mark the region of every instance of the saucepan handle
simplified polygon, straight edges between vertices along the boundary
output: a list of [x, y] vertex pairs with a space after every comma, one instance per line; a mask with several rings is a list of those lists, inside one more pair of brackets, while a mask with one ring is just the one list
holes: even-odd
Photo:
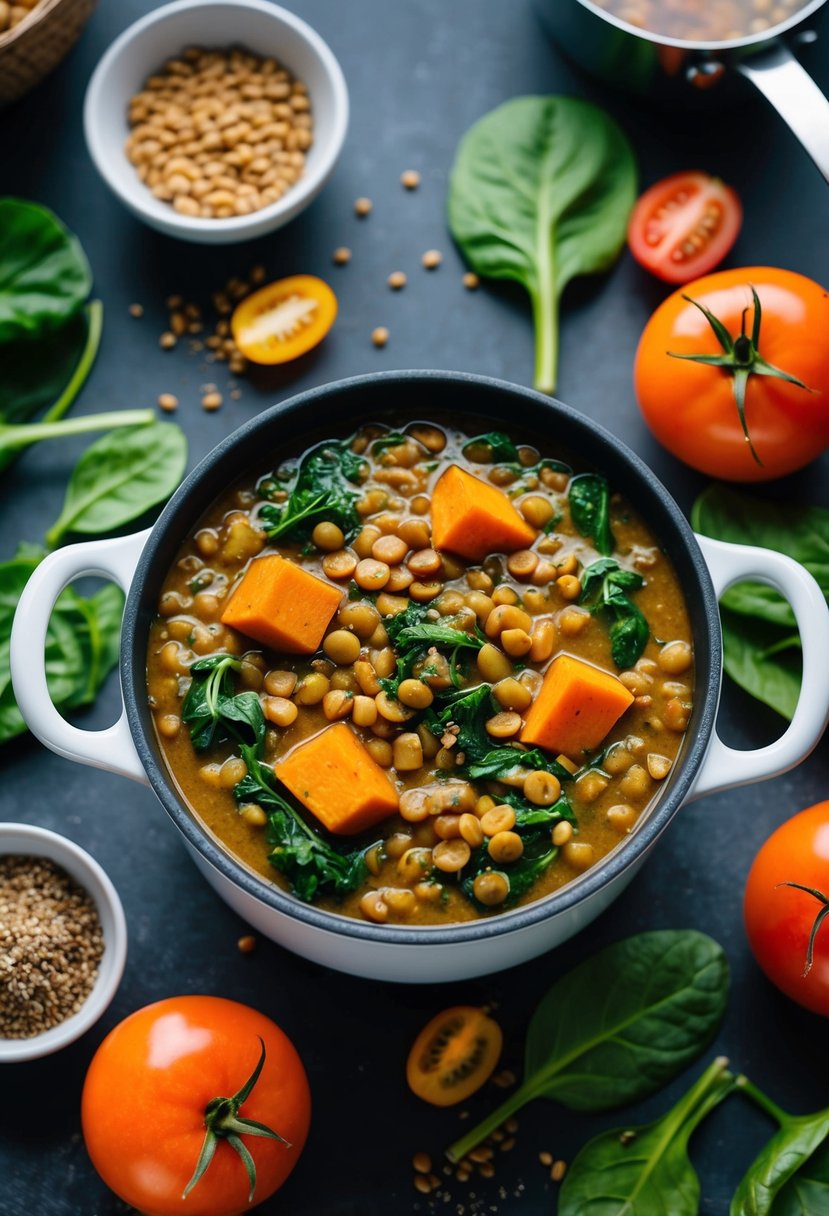
[[36, 568], [23, 591], [14, 618], [10, 647], [10, 665], [15, 698], [29, 729], [49, 748], [65, 758], [122, 775], [146, 784], [148, 780], [135, 748], [123, 704], [118, 721], [104, 730], [94, 731], [80, 729], [65, 720], [53, 704], [46, 679], [45, 654], [47, 630], [54, 605], [61, 593], [73, 581], [86, 575], [99, 576], [115, 581], [126, 593], [129, 589], [135, 568], [149, 534], [148, 530], [130, 536], [71, 545], [50, 554]]
[[829, 101], [783, 41], [775, 40], [764, 50], [740, 60], [733, 66], [758, 89], [779, 113], [814, 161], [824, 178], [829, 182]]
[[792, 721], [782, 736], [773, 743], [759, 749], [743, 751], [726, 746], [715, 731], [691, 793], [691, 798], [763, 780], [793, 768], [810, 753], [820, 738], [829, 719], [829, 681], [826, 676], [826, 656], [829, 649], [829, 609], [817, 582], [807, 570], [789, 557], [763, 548], [726, 543], [698, 535], [697, 539], [709, 569], [718, 599], [734, 583], [748, 579], [771, 585], [787, 599], [793, 610], [801, 638], [803, 657], [803, 676], [800, 694]]

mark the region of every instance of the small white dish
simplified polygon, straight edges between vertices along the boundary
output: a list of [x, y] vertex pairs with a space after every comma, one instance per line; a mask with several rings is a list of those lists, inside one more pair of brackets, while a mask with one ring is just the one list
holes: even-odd
[[94, 987], [79, 1011], [56, 1026], [35, 1036], [22, 1039], [0, 1038], [0, 1064], [28, 1061], [52, 1054], [77, 1039], [94, 1025], [112, 1001], [123, 974], [127, 950], [127, 928], [123, 908], [115, 887], [99, 864], [84, 850], [67, 838], [44, 828], [10, 822], [0, 822], [0, 856], [17, 855], [49, 859], [61, 868], [91, 895], [97, 909], [104, 935], [104, 950]]
[[[89, 152], [102, 178], [134, 215], [158, 230], [184, 240], [209, 244], [230, 244], [254, 238], [281, 227], [303, 210], [320, 191], [332, 173], [346, 136], [349, 109], [348, 94], [342, 70], [329, 47], [309, 25], [283, 8], [262, 0], [178, 0], [154, 10], [130, 26], [113, 42], [96, 67], [87, 90], [84, 106], [84, 129]], [[189, 46], [224, 48], [240, 46], [258, 55], [274, 57], [309, 88], [315, 135], [307, 155], [304, 175], [276, 202], [249, 215], [217, 219], [182, 216], [168, 203], [157, 199], [139, 177], [123, 149], [129, 133], [128, 110], [131, 97], [140, 92], [147, 78]]]

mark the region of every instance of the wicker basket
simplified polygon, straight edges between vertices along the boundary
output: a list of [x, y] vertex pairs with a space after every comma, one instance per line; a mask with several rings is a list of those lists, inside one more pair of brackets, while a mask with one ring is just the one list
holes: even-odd
[[0, 105], [16, 100], [46, 76], [63, 58], [75, 42], [96, 4], [96, 0], [42, 0], [26, 18], [16, 26], [0, 35]]

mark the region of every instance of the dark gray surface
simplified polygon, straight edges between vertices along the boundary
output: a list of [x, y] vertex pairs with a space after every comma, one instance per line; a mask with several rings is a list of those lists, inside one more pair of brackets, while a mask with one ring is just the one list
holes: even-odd
[[[649, 114], [575, 75], [546, 42], [527, 0], [412, 0], [406, 5], [373, 0], [310, 0], [294, 7], [327, 38], [346, 72], [353, 104], [350, 136], [337, 174], [321, 198], [288, 229], [247, 247], [228, 250], [181, 246], [133, 222], [98, 181], [84, 151], [80, 120], [83, 91], [96, 59], [119, 31], [152, 5], [143, 0], [104, 0], [73, 55], [46, 84], [0, 120], [0, 191], [38, 199], [55, 208], [86, 246], [106, 310], [103, 350], [76, 412], [152, 404], [162, 390], [178, 393], [193, 462], [252, 413], [289, 392], [355, 373], [392, 367], [447, 367], [526, 382], [532, 369], [532, 327], [520, 293], [502, 289], [465, 293], [443, 218], [447, 172], [458, 137], [485, 110], [518, 93], [572, 91], [608, 104], [634, 139], [645, 183], [683, 167], [721, 172], [746, 201], [746, 224], [729, 264], [780, 264], [829, 282], [826, 187], [794, 141], [760, 100], [713, 120]], [[434, 988], [390, 987], [326, 972], [262, 941], [253, 956], [241, 957], [234, 946], [244, 926], [199, 879], [159, 804], [147, 790], [56, 758], [29, 739], [1, 751], [0, 817], [51, 826], [78, 841], [102, 862], [122, 894], [131, 935], [127, 971], [116, 1000], [98, 1027], [59, 1057], [0, 1072], [0, 1211], [6, 1216], [105, 1216], [125, 1210], [92, 1171], [79, 1136], [78, 1103], [84, 1069], [105, 1031], [132, 1009], [175, 992], [211, 992], [250, 1002], [276, 1019], [297, 1043], [309, 1072], [316, 1108], [308, 1147], [288, 1185], [260, 1209], [275, 1216], [366, 1216], [435, 1211], [550, 1212], [554, 1188], [536, 1158], [544, 1147], [570, 1160], [582, 1142], [601, 1128], [651, 1117], [682, 1091], [687, 1077], [639, 1108], [600, 1118], [576, 1117], [543, 1102], [522, 1113], [517, 1149], [499, 1159], [494, 1181], [451, 1186], [451, 1203], [423, 1200], [411, 1187], [410, 1154], [423, 1147], [435, 1155], [464, 1127], [456, 1112], [428, 1109], [407, 1093], [402, 1072], [407, 1049], [423, 1021], [448, 1003], [494, 1001], [506, 1036], [505, 1064], [518, 1069], [523, 1031], [533, 1006], [555, 976], [603, 943], [646, 928], [694, 926], [711, 933], [727, 948], [734, 979], [729, 1015], [716, 1046], [793, 1111], [826, 1105], [825, 1022], [796, 1009], [764, 982], [746, 948], [740, 914], [742, 887], [751, 856], [773, 827], [829, 790], [826, 743], [795, 772], [760, 786], [706, 799], [682, 811], [633, 887], [588, 932], [551, 955], [486, 980]], [[198, 406], [200, 385], [227, 377], [180, 350], [166, 356], [158, 347], [165, 295], [178, 290], [197, 298], [260, 260], [274, 277], [293, 272], [319, 273], [336, 287], [342, 309], [335, 329], [316, 355], [243, 389], [243, 398], [209, 417]], [[560, 397], [624, 437], [653, 467], [687, 510], [704, 481], [660, 451], [639, 417], [630, 386], [631, 360], [643, 323], [665, 291], [624, 257], [610, 277], [568, 291], [562, 327]], [[11, 555], [19, 539], [37, 540], [56, 515], [79, 442], [34, 449], [3, 480], [0, 557]], [[736, 1179], [771, 1127], [737, 1097], [710, 1117], [694, 1142], [706, 1214], [724, 1216]], [[780, 719], [737, 694], [728, 694], [722, 719], [728, 741], [754, 747], [775, 736]], [[779, 496], [827, 504], [827, 459], [773, 489]], [[117, 691], [112, 686], [84, 724], [102, 725], [116, 713]], [[431, 276], [419, 268], [419, 255], [432, 246], [444, 251], [444, 266]], [[423, 187], [404, 194], [398, 176], [408, 166], [422, 170]], [[500, 1094], [490, 1088], [466, 1105], [472, 1118], [485, 1112]], [[361, 193], [375, 199], [369, 220], [355, 220], [351, 202]], [[331, 267], [330, 250], [343, 243], [355, 250], [348, 268]], [[384, 282], [394, 268], [410, 274], [406, 291], [392, 295]], [[372, 349], [369, 332], [380, 323], [392, 331], [385, 351]], [[820, 82], [829, 87], [826, 53], [817, 56]], [[133, 300], [147, 309], [139, 322], [126, 313]]]

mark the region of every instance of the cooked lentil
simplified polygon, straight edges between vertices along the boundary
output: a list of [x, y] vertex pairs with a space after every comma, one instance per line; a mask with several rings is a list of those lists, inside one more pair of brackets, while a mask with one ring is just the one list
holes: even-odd
[[[518, 448], [523, 473], [469, 447], [467, 436], [452, 428], [416, 422], [391, 444], [376, 444], [386, 428], [366, 425], [350, 440], [350, 450], [364, 461], [355, 494], [359, 523], [352, 531], [328, 518], [308, 526], [307, 539], [269, 542], [258, 521], [263, 502], [283, 503], [287, 495], [281, 469], [239, 483], [202, 518], [166, 579], [150, 641], [147, 674], [161, 746], [185, 796], [209, 829], [249, 866], [281, 884], [270, 864], [267, 826], [250, 818], [250, 798], [237, 810], [230, 785], [222, 784], [223, 765], [237, 754], [229, 741], [197, 756], [180, 721], [189, 663], [210, 652], [244, 655], [238, 686], [257, 690], [268, 723], [264, 760], [270, 766], [333, 723], [354, 731], [373, 760], [387, 771], [399, 795], [399, 810], [365, 837], [369, 875], [365, 885], [340, 899], [317, 897], [324, 908], [378, 923], [441, 924], [490, 914], [553, 892], [621, 843], [660, 788], [660, 758], [673, 763], [682, 746], [682, 733], [667, 723], [670, 702], [680, 702], [686, 721], [694, 699], [691, 660], [690, 627], [675, 575], [645, 524], [618, 494], [610, 503], [617, 558], [625, 569], [645, 547], [660, 554], [635, 596], [652, 632], [640, 661], [620, 672], [612, 661], [607, 625], [571, 600], [553, 578], [540, 588], [519, 578], [528, 563], [495, 553], [475, 564], [432, 546], [430, 501], [436, 479], [452, 463], [501, 488], [539, 532], [525, 553], [555, 552], [558, 577], [576, 581], [597, 555], [569, 518], [569, 474], [542, 464], [542, 454], [528, 445]], [[521, 769], [519, 749], [515, 769], [496, 781], [470, 781], [458, 722], [449, 720], [434, 733], [426, 724], [456, 680], [468, 690], [487, 682], [495, 699], [481, 721], [495, 747], [513, 746], [538, 693], [546, 667], [562, 650], [616, 673], [637, 699], [604, 742], [604, 768], [550, 753], [548, 770]], [[270, 652], [218, 622], [224, 602], [253, 557], [278, 552], [344, 593], [315, 655]], [[394, 681], [399, 652], [390, 632], [395, 614], [419, 604], [425, 622], [473, 634], [486, 644], [454, 662], [434, 646]], [[511, 798], [537, 809], [555, 804], [557, 785], [570, 800], [575, 818], [553, 821], [547, 838], [553, 859], [529, 890], [511, 892], [510, 870], [526, 849]], [[572, 612], [584, 618], [584, 627], [572, 635], [561, 626]]]
[[156, 198], [171, 205], [179, 214], [196, 218], [221, 219], [251, 214], [278, 201], [304, 174], [305, 154], [312, 144], [312, 117], [307, 88], [272, 58], [262, 58], [239, 49], [228, 50], [189, 48], [147, 79], [142, 90], [131, 99], [128, 115], [131, 131], [125, 146], [128, 159]]
[[93, 898], [58, 866], [46, 858], [10, 855], [0, 858], [0, 1036], [12, 1039], [30, 1038], [52, 1028], [79, 1011], [94, 987], [104, 949], [103, 931]]

